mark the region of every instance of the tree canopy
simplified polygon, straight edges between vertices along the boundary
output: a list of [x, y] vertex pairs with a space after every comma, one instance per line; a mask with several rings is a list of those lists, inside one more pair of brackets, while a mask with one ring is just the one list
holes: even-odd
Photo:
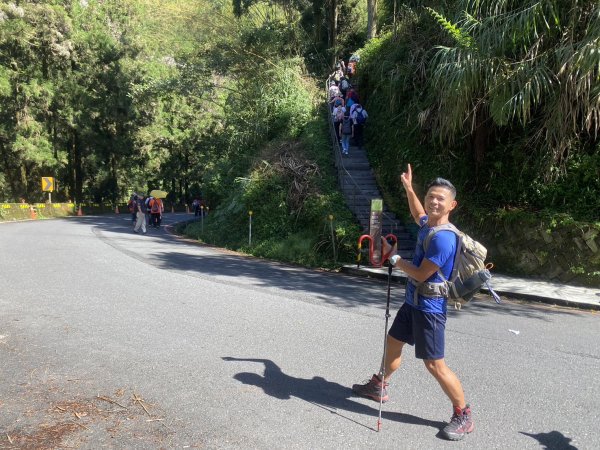
[[362, 57], [359, 73], [362, 96], [371, 114], [368, 139], [373, 162], [386, 160], [381, 178], [395, 185], [398, 165], [427, 149], [436, 163], [431, 172], [447, 171], [471, 193], [488, 192], [488, 203], [589, 210], [599, 175], [598, 138], [600, 106], [600, 7], [596, 1], [434, 0], [427, 1], [307, 0], [104, 0], [0, 1], [0, 193], [4, 200], [43, 200], [39, 178], [52, 175], [58, 182], [57, 199], [115, 202], [125, 200], [132, 191], [160, 188], [171, 192], [169, 201], [183, 203], [202, 192], [222, 201], [237, 178], [245, 177], [266, 146], [279, 139], [297, 139], [315, 116], [319, 100], [315, 85], [323, 81], [336, 58], [358, 52]]

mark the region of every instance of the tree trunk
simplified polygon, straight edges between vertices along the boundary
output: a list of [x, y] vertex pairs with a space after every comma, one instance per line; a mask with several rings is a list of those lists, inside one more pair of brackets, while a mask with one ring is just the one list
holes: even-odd
[[323, 13], [322, 11], [323, 5], [322, 1], [318, 0], [313, 0], [313, 22], [315, 25], [315, 33], [314, 38], [316, 43], [320, 46], [322, 43], [323, 17]]
[[52, 139], [53, 155], [56, 160], [58, 160], [58, 153], [57, 136], [58, 132], [57, 129], [57, 125], [56, 114], [53, 115], [52, 124]]
[[12, 165], [10, 163], [8, 153], [4, 144], [4, 141], [0, 145], [0, 154], [2, 154], [2, 160], [4, 167], [4, 173], [7, 179], [10, 186], [11, 191], [11, 195], [16, 202], [18, 196], [17, 193], [18, 190], [16, 181], [13, 175], [16, 172], [12, 169]]
[[397, 36], [397, 0], [394, 0], [393, 11], [393, 32], [394, 40], [396, 40]]
[[77, 203], [81, 203], [83, 199], [82, 196], [83, 185], [82, 164], [80, 144], [77, 131], [72, 128], [72, 139], [70, 164], [71, 164], [70, 170], [71, 178], [70, 182], [71, 186], [71, 190], [74, 196], [73, 200]]
[[473, 135], [473, 145], [475, 160], [476, 177], [478, 181], [480, 168], [485, 158], [485, 156], [491, 131], [487, 124], [488, 118], [486, 112], [480, 107], [476, 113], [476, 126]]
[[112, 202], [116, 204], [118, 200], [120, 192], [119, 191], [118, 172], [118, 168], [117, 159], [114, 153], [111, 156], [111, 175], [113, 178], [115, 183], [114, 187], [115, 189], [111, 194], [111, 198]]
[[179, 199], [176, 189], [176, 180], [173, 178], [171, 178], [171, 188], [170, 192], [172, 196], [172, 203], [178, 203]]
[[185, 165], [184, 172], [185, 176], [184, 177], [184, 187], [186, 202], [190, 200], [189, 191], [189, 181], [190, 167], [189, 152], [186, 148], [186, 150], [184, 150], [184, 161]]
[[368, 12], [368, 16], [367, 39], [369, 40], [375, 37], [377, 33], [377, 0], [368, 0], [367, 3]]
[[337, 56], [337, 48], [336, 50], [337, 43], [338, 21], [339, 8], [338, 7], [339, 3], [338, 0], [330, 0], [329, 23], [329, 39], [328, 46], [331, 52], [331, 66], [334, 67], [336, 62]]

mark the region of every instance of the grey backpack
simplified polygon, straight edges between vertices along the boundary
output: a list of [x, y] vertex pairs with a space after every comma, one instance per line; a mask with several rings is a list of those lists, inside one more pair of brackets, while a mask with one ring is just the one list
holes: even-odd
[[342, 134], [345, 135], [351, 135], [352, 133], [352, 123], [351, 119], [347, 116], [345, 116], [342, 122]]
[[445, 281], [440, 283], [426, 282], [419, 283], [411, 279], [412, 283], [416, 285], [415, 295], [437, 295], [445, 297], [455, 302], [455, 306], [458, 310], [463, 303], [469, 302], [478, 291], [485, 285], [496, 302], [500, 304], [500, 298], [490, 285], [491, 275], [485, 262], [487, 250], [483, 245], [458, 229], [451, 222], [431, 228], [423, 243], [425, 253], [435, 234], [441, 231], [451, 231], [457, 235], [457, 246], [452, 273], [447, 280], [440, 269], [437, 274]]

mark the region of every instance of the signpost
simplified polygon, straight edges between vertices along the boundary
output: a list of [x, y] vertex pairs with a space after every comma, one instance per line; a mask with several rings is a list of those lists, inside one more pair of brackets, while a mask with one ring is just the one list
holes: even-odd
[[373, 254], [371, 263], [376, 266], [381, 264], [382, 244], [381, 245], [382, 227], [383, 205], [383, 199], [372, 199], [371, 203], [370, 222], [369, 233], [372, 239], [373, 245]]
[[252, 245], [252, 218], [253, 212], [251, 209], [249, 212], [248, 210], [249, 220], [249, 247], [253, 246]]
[[51, 203], [51, 194], [55, 189], [55, 182], [53, 177], [43, 177], [41, 178], [42, 190], [44, 192], [48, 192], [49, 194], [49, 203]]

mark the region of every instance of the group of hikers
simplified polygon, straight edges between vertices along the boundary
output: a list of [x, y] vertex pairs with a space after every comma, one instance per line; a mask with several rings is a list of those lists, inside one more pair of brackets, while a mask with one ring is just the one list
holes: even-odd
[[146, 234], [148, 225], [148, 227], [160, 228], [164, 211], [164, 205], [162, 199], [134, 192], [131, 197], [128, 203], [128, 208], [132, 216], [133, 231], [138, 234], [141, 230], [142, 234]]
[[364, 143], [364, 127], [368, 118], [368, 114], [361, 104], [360, 100], [356, 87], [352, 85], [351, 79], [356, 76], [356, 71], [359, 60], [359, 55], [352, 55], [347, 66], [342, 58], [339, 60], [333, 73], [330, 77], [329, 92], [329, 103], [332, 115], [332, 119], [337, 139], [340, 143], [343, 155], [349, 155], [350, 144], [352, 139], [357, 147], [362, 150]]
[[[164, 204], [161, 198], [134, 192], [127, 203], [128, 209], [132, 216], [131, 218], [134, 232], [139, 233], [146, 234], [148, 227], [160, 228], [164, 211]], [[192, 206], [195, 217], [202, 216], [208, 215], [208, 207], [202, 196], [198, 196], [193, 199]]]

